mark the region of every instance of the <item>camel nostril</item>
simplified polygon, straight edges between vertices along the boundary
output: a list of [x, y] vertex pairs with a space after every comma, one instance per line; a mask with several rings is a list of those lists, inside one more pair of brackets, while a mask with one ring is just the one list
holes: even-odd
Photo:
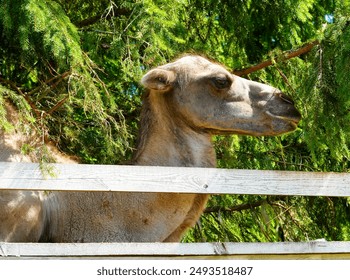
[[273, 99], [271, 99], [271, 100], [267, 106], [269, 113], [278, 118], [287, 119], [295, 123], [299, 122], [301, 118], [301, 115], [294, 105], [294, 101], [289, 97], [281, 92], [276, 92]]

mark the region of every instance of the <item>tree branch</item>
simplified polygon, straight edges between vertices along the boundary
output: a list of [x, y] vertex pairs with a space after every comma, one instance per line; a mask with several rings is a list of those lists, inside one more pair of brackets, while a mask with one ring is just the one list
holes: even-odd
[[54, 106], [45, 114], [50, 115], [51, 115], [63, 105], [69, 97], [69, 95], [67, 95], [67, 96], [63, 98]]
[[13, 89], [19, 93], [27, 102], [32, 109], [35, 114], [37, 118], [40, 118], [40, 112], [33, 102], [31, 100], [28, 95], [23, 92], [13, 81], [7, 80], [0, 77], [0, 83], [6, 84], [10, 86]]
[[[74, 23], [75, 26], [79, 28], [80, 28], [95, 24], [97, 22], [103, 17], [104, 13], [103, 14], [97, 15]], [[119, 8], [113, 10], [113, 13], [107, 14], [109, 15], [105, 18], [109, 19], [115, 17], [126, 16], [130, 15], [131, 11], [127, 9]]]
[[[290, 59], [301, 55], [306, 53], [310, 51], [314, 46], [319, 45], [319, 41], [317, 40], [312, 42], [311, 42], [296, 50], [292, 51], [285, 52], [282, 56], [276, 59], [275, 61], [285, 61]], [[236, 70], [232, 73], [238, 76], [245, 76], [253, 72], [255, 72], [262, 69], [272, 65], [274, 64], [274, 60], [270, 59], [262, 62], [258, 64], [241, 70]]]
[[[30, 91], [27, 95], [31, 96], [32, 95], [37, 92], [41, 90], [46, 86], [50, 87], [52, 89], [56, 87], [60, 82], [71, 74], [71, 71], [67, 71], [62, 74], [59, 74], [45, 81], [39, 86]], [[55, 82], [54, 84], [50, 86], [49, 84]]]
[[[68, 95], [63, 98], [47, 112], [42, 111], [40, 112], [36, 106], [32, 101], [30, 97], [32, 94], [42, 90], [44, 87], [44, 85], [48, 86], [49, 90], [53, 90], [59, 83], [71, 74], [71, 71], [68, 71], [64, 73], [53, 77], [46, 81], [41, 85], [32, 90], [31, 92], [27, 93], [23, 92], [16, 84], [15, 82], [8, 80], [4, 79], [0, 77], [0, 83], [6, 84], [23, 96], [24, 98], [30, 106], [38, 119], [43, 116], [50, 115], [61, 107], [65, 102], [68, 99], [69, 95]], [[48, 90], [44, 90], [44, 95], [47, 91]], [[53, 83], [50, 85], [48, 84]]]

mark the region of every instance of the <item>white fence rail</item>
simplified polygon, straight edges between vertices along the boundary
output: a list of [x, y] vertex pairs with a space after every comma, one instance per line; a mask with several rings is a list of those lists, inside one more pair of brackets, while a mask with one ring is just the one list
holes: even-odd
[[55, 172], [55, 177], [43, 176], [38, 164], [30, 163], [8, 163], [0, 162], [0, 189], [54, 190], [77, 191], [106, 191], [151, 192], [201, 193], [212, 194], [245, 194], [323, 196], [336, 196], [343, 197], [350, 196], [350, 173], [296, 172], [287, 171], [235, 170], [207, 168], [169, 167], [147, 166], [130, 166], [67, 164], [55, 164], [51, 166]]
[[298, 258], [321, 258], [325, 255], [332, 255], [336, 258], [335, 254], [350, 258], [350, 242], [340, 242], [313, 241], [309, 242], [246, 243], [235, 243], [231, 242], [221, 243], [0, 243], [0, 255], [8, 257], [81, 257], [129, 257], [133, 256], [138, 257], [189, 257], [193, 258], [202, 256], [211, 257], [232, 258], [232, 256], [241, 257], [248, 257], [268, 255], [292, 257], [298, 254]]
[[[58, 164], [52, 165], [55, 176], [44, 176], [37, 163], [8, 163], [0, 162], [0, 190], [53, 190], [76, 191], [108, 191], [163, 192], [190, 193], [227, 194], [293, 195], [314, 196], [336, 196], [343, 197], [350, 196], [350, 174], [344, 173], [328, 173], [306, 172], [239, 170], [234, 170], [207, 168], [162, 167], [148, 166], [77, 165], [73, 164]], [[93, 256], [108, 257], [174, 257], [215, 256], [235, 258], [269, 258], [273, 256], [280, 258], [350, 258], [350, 241], [335, 242], [316, 241], [310, 242], [252, 243], [194, 243], [190, 244], [172, 243], [68, 243], [59, 244], [39, 243], [0, 243], [0, 257], [89, 257]]]

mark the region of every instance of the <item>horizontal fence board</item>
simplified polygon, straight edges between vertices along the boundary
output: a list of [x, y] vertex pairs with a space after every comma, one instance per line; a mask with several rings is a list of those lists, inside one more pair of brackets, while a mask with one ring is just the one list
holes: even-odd
[[[8, 163], [0, 162], [0, 190], [56, 190], [79, 191], [114, 191], [157, 192], [224, 194], [295, 195], [318, 196], [350, 196], [350, 174], [344, 173], [335, 173], [246, 170], [234, 170], [210, 168], [168, 167], [144, 166], [128, 166], [69, 164], [55, 164], [51, 165], [56, 176], [44, 176], [38, 164], [32, 163]], [[274, 255], [276, 259], [288, 256], [303, 258], [350, 258], [350, 242], [325, 242], [315, 241], [311, 242], [244, 243], [87, 243], [12, 243], [0, 242], [0, 257], [22, 257], [26, 258], [65, 257], [71, 258], [90, 257], [212, 257], [246, 257], [267, 258]]]
[[288, 242], [266, 243], [163, 243], [0, 243], [0, 257], [64, 257], [89, 256], [100, 257], [133, 256], [166, 256], [170, 257], [177, 256], [220, 256], [261, 255], [292, 255], [315, 254], [349, 254], [350, 250], [350, 242], [340, 241], [334, 241], [330, 242], [322, 241], [314, 241], [310, 242]]
[[45, 190], [97, 191], [171, 192], [182, 193], [229, 194], [290, 195], [321, 196], [350, 196], [350, 173], [314, 172], [272, 171], [205, 168], [173, 167], [143, 166], [89, 165], [81, 164], [52, 164], [55, 177], [43, 176], [38, 164], [32, 163], [10, 163], [0, 162], [0, 189]]

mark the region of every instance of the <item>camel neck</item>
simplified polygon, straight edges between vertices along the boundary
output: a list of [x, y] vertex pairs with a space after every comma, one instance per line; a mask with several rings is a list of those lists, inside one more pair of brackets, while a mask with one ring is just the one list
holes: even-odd
[[[134, 163], [138, 165], [177, 166], [208, 167], [216, 167], [216, 158], [215, 153], [211, 139], [211, 135], [207, 133], [202, 133], [194, 130], [176, 118], [166, 104], [158, 104], [157, 108], [152, 108], [148, 102], [144, 100], [141, 116], [138, 144], [136, 152], [134, 156]], [[157, 105], [155, 101], [151, 103]]]
[[210, 139], [209, 135], [202, 135], [194, 134], [196, 135], [183, 134], [182, 131], [173, 131], [168, 133], [160, 133], [158, 129], [157, 132], [150, 133], [145, 142], [145, 147], [138, 147], [138, 150], [141, 150], [136, 160], [137, 164], [142, 165], [176, 166], [182, 166], [215, 167], [216, 161], [213, 148]]

